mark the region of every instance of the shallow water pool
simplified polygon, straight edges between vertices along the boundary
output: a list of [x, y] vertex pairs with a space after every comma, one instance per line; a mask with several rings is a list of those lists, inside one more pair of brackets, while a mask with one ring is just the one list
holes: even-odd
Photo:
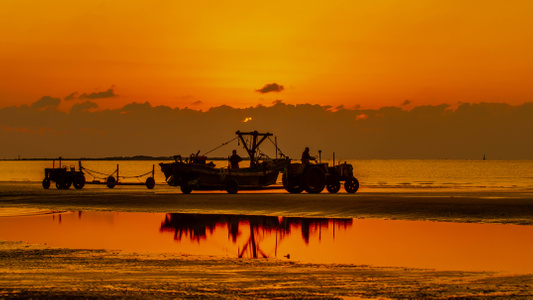
[[96, 212], [66, 212], [13, 210], [0, 213], [0, 240], [45, 244], [49, 246], [80, 249], [100, 249], [158, 253], [179, 253], [189, 255], [203, 255], [236, 258], [264, 258], [295, 261], [307, 263], [329, 263], [472, 271], [500, 271], [512, 273], [533, 273], [533, 261], [530, 256], [533, 251], [533, 226], [458, 223], [364, 219], [334, 219], [211, 214]]

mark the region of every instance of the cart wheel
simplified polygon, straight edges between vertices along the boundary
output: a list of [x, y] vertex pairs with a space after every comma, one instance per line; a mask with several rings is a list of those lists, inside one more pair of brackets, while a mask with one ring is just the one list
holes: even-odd
[[232, 194], [236, 194], [238, 191], [238, 181], [233, 178], [231, 178], [227, 180], [225, 184], [226, 185], [226, 189], [227, 193]]
[[326, 186], [327, 191], [330, 193], [337, 193], [340, 189], [341, 186], [339, 181], [337, 181], [333, 183], [328, 183]]
[[192, 190], [192, 188], [189, 184], [185, 183], [180, 186], [180, 187], [183, 194], [190, 194]]
[[48, 189], [50, 186], [50, 180], [47, 178], [45, 178], [44, 180], [43, 178], [42, 185], [44, 189]]
[[305, 188], [306, 192], [311, 193], [321, 193], [325, 186], [325, 172], [321, 169], [318, 167], [311, 167], [305, 171], [304, 176]]
[[359, 188], [359, 184], [358, 180], [354, 177], [351, 178], [345, 181], [344, 185], [346, 192], [351, 193], [356, 193]]
[[82, 189], [84, 186], [86, 182], [86, 181], [85, 177], [81, 174], [79, 174], [74, 177], [73, 184], [76, 190], [77, 189]]
[[155, 185], [155, 181], [153, 177], [148, 177], [146, 180], [145, 184], [148, 189], [153, 189]]
[[109, 176], [107, 179], [106, 184], [107, 182], [107, 187], [110, 188], [114, 188], [116, 184], [116, 180], [113, 176]]

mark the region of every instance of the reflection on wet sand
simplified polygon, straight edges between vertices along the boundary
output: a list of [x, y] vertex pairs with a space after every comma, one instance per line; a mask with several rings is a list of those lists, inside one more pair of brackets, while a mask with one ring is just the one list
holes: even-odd
[[194, 255], [236, 258], [261, 258], [290, 260], [307, 263], [349, 264], [471, 271], [502, 271], [516, 273], [533, 273], [533, 261], [529, 258], [533, 250], [533, 226], [390, 220], [366, 219], [332, 219], [216, 214], [143, 213], [97, 212], [77, 212], [23, 216], [0, 217], [0, 240], [45, 244], [49, 246], [78, 249], [101, 249], [153, 253], [179, 253], [187, 255]]
[[184, 237], [187, 237], [193, 241], [199, 241], [207, 238], [207, 232], [213, 234], [216, 229], [228, 228], [228, 237], [233, 243], [237, 242], [238, 238], [241, 234], [242, 227], [246, 227], [249, 231], [248, 237], [238, 252], [238, 257], [241, 258], [246, 256], [254, 258], [262, 257], [266, 258], [270, 257], [261, 249], [260, 243], [266, 235], [275, 235], [275, 254], [277, 254], [278, 243], [291, 234], [293, 230], [300, 230], [302, 239], [308, 246], [311, 233], [321, 233], [323, 228], [327, 229], [331, 223], [334, 231], [336, 226], [340, 226], [344, 228], [351, 227], [352, 223], [352, 219], [301, 218], [293, 217], [252, 216], [234, 215], [218, 215], [190, 214], [168, 213], [161, 225], [161, 232], [167, 231], [174, 232], [174, 239], [181, 242]]

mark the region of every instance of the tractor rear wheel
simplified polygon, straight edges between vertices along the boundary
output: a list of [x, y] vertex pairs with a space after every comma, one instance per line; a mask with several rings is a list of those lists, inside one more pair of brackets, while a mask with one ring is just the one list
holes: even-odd
[[84, 186], [86, 182], [85, 176], [81, 175], [83, 174], [79, 174], [74, 177], [73, 184], [76, 190], [77, 189], [82, 189]]
[[282, 177], [282, 180], [284, 188], [290, 193], [300, 193], [304, 190], [303, 186], [300, 182], [300, 178], [294, 175], [290, 175], [286, 176], [285, 173]]
[[320, 193], [324, 189], [326, 181], [325, 174], [324, 170], [318, 167], [314, 167], [312, 166], [307, 169], [304, 173], [304, 175], [305, 191], [309, 193]]
[[67, 179], [64, 182], [63, 189], [69, 189], [71, 186], [73, 182], [71, 181], [73, 180]]
[[57, 189], [63, 189], [65, 185], [65, 180], [61, 177], [60, 177], [55, 180], [55, 184]]

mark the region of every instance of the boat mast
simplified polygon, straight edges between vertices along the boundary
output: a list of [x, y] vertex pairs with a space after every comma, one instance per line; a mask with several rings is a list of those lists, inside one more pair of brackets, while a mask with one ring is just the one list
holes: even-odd
[[[250, 167], [254, 167], [256, 163], [256, 152], [260, 144], [267, 138], [273, 135], [272, 133], [258, 133], [257, 131], [249, 132], [243, 132], [237, 131], [236, 133], [238, 136], [248, 154], [250, 158]], [[245, 136], [246, 135], [252, 136], [252, 140], [249, 146], [245, 141], [243, 136]], [[257, 139], [261, 137], [259, 140]]]

